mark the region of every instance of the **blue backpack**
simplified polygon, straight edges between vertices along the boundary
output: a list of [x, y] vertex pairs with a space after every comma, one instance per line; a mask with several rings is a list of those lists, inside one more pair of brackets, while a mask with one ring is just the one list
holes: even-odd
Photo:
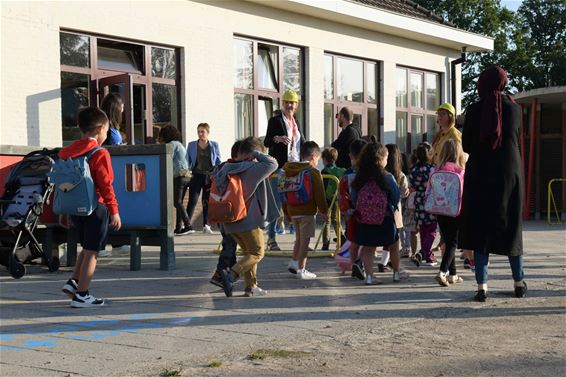
[[310, 168], [302, 171], [298, 174], [292, 177], [285, 175], [279, 179], [279, 187], [278, 187], [283, 203], [286, 203], [291, 206], [303, 205], [313, 200], [313, 193], [311, 171], [310, 173]]
[[97, 206], [98, 198], [88, 162], [91, 156], [102, 147], [97, 146], [84, 155], [73, 158], [57, 160], [54, 164], [51, 172], [48, 174], [49, 182], [54, 184], [54, 191], [53, 212], [58, 215], [63, 214], [78, 216], [89, 216]]

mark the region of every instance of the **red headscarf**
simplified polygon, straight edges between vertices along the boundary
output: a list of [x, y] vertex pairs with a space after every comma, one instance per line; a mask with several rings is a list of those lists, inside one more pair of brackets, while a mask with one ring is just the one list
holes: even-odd
[[485, 142], [490, 144], [493, 150], [501, 147], [502, 137], [502, 102], [503, 92], [508, 82], [508, 78], [506, 72], [501, 68], [497, 66], [491, 66], [481, 73], [477, 82], [477, 88], [480, 98], [483, 102], [481, 118], [480, 139]]

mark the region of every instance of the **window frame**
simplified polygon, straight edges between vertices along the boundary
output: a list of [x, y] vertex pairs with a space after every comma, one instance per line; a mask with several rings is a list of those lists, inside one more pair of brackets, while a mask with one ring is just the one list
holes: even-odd
[[[300, 126], [300, 131], [303, 137], [308, 140], [308, 128], [306, 122], [306, 113], [305, 57], [305, 48], [301, 46], [256, 38], [234, 34], [232, 40], [241, 40], [252, 43], [252, 66], [253, 74], [252, 89], [247, 89], [234, 87], [234, 94], [246, 94], [252, 96], [253, 126], [252, 124], [253, 136], [264, 136], [259, 134], [259, 108], [260, 97], [268, 97], [273, 99], [273, 102], [279, 102], [279, 108], [281, 105], [281, 98], [285, 90], [284, 81], [283, 48], [289, 48], [298, 49], [300, 53], [300, 74], [301, 78], [300, 89], [300, 99], [299, 103], [300, 111], [300, 115], [297, 120]], [[277, 83], [278, 89], [261, 88], [258, 86], [259, 76], [258, 62], [259, 52], [258, 45], [265, 45], [276, 46], [278, 51], [277, 78]], [[237, 135], [238, 130], [234, 129]]]
[[[127, 73], [131, 75], [132, 79], [132, 84], [145, 85], [144, 99], [145, 105], [145, 111], [142, 117], [146, 122], [145, 127], [145, 137], [144, 144], [151, 144], [156, 143], [153, 133], [153, 84], [162, 84], [174, 86], [177, 99], [176, 123], [179, 130], [182, 134], [181, 89], [182, 76], [181, 69], [181, 48], [164, 44], [160, 45], [152, 43], [122, 38], [111, 37], [74, 30], [60, 29], [59, 34], [65, 33], [89, 37], [89, 56], [90, 62], [89, 67], [82, 67], [60, 64], [60, 72], [78, 73], [90, 75], [90, 81], [89, 106], [100, 106], [99, 99], [99, 95], [98, 80], [108, 77], [116, 76], [120, 74]], [[98, 40], [104, 40], [141, 46], [144, 52], [143, 61], [144, 67], [143, 71], [137, 71], [102, 69], [98, 67]], [[171, 50], [175, 50], [175, 56], [176, 72], [175, 79], [169, 79], [152, 76], [151, 62], [151, 56], [152, 48], [158, 48]]]
[[[416, 146], [412, 146], [412, 116], [418, 117], [419, 116], [423, 118], [421, 138], [421, 142], [429, 140], [435, 135], [429, 135], [429, 131], [434, 130], [434, 124], [429, 126], [428, 122], [429, 116], [434, 116], [436, 120], [436, 108], [432, 109], [428, 109], [427, 96], [428, 75], [434, 75], [438, 94], [438, 102], [442, 104], [443, 96], [442, 85], [443, 77], [442, 73], [433, 71], [399, 65], [397, 65], [395, 78], [397, 79], [398, 70], [405, 69], [405, 80], [406, 84], [405, 88], [407, 97], [407, 107], [397, 106], [397, 100], [395, 111], [397, 120], [397, 112], [401, 112], [406, 114], [406, 125], [407, 131], [404, 137], [406, 143], [399, 143], [399, 137], [396, 119], [395, 126], [396, 143], [403, 152], [411, 152]], [[410, 87], [411, 85], [411, 75], [412, 73], [421, 75], [421, 99], [422, 107], [417, 107], [413, 106]]]
[[[345, 106], [349, 107], [354, 113], [362, 115], [362, 124], [360, 125], [363, 135], [367, 135], [370, 129], [369, 118], [369, 109], [375, 109], [377, 113], [377, 120], [378, 124], [375, 125], [377, 140], [381, 140], [382, 129], [381, 96], [381, 69], [382, 63], [381, 61], [341, 54], [329, 51], [325, 51], [323, 55], [323, 60], [328, 56], [332, 58], [332, 72], [333, 80], [332, 87], [333, 99], [326, 99], [323, 93], [324, 101], [323, 105], [330, 104], [333, 106], [334, 114], [334, 118], [341, 108]], [[338, 100], [337, 83], [337, 59], [340, 58], [362, 62], [363, 92], [363, 101], [361, 102]], [[368, 86], [368, 64], [375, 64], [375, 103], [369, 103]], [[324, 140], [335, 140], [339, 133], [339, 128], [336, 120], [334, 120], [332, 130], [333, 133], [330, 139], [326, 133], [326, 125], [324, 125]], [[326, 84], [323, 84], [324, 88], [326, 88]]]

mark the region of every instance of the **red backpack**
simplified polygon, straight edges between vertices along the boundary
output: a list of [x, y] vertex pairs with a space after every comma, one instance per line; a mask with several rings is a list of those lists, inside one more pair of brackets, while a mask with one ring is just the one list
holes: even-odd
[[208, 207], [208, 216], [210, 221], [214, 223], [231, 223], [239, 221], [243, 219], [247, 216], [247, 208], [243, 193], [243, 188], [241, 178], [239, 175], [227, 175], [227, 187], [224, 194], [219, 194], [214, 178], [211, 178], [212, 181]]
[[376, 182], [372, 180], [366, 183], [360, 190], [357, 195], [356, 208], [356, 213], [358, 221], [363, 224], [378, 225], [382, 224], [387, 213], [388, 203], [386, 194], [379, 186]]
[[292, 177], [285, 175], [280, 179], [278, 188], [283, 202], [291, 206], [303, 205], [313, 200], [313, 190], [312, 183], [311, 168], [302, 171], [298, 174]]

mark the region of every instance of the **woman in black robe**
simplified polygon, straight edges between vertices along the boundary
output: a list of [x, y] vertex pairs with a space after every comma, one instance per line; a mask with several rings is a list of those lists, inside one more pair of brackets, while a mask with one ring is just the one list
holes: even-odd
[[478, 289], [474, 299], [483, 303], [487, 298], [487, 288], [489, 253], [508, 256], [512, 271], [516, 297], [525, 297], [528, 288], [523, 279], [523, 253], [522, 230], [523, 182], [519, 144], [521, 108], [511, 97], [503, 92], [508, 81], [505, 71], [499, 67], [492, 66], [481, 73], [477, 83], [480, 100], [467, 108], [462, 139], [463, 150], [469, 154], [465, 173], [462, 211], [461, 248], [474, 250], [475, 262], [475, 273]]

